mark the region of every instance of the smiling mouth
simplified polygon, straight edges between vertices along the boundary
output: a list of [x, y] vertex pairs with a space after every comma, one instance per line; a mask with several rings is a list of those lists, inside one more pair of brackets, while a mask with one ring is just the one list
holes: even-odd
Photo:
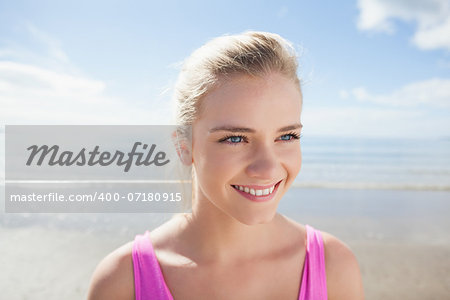
[[280, 181], [273, 185], [264, 189], [256, 189], [251, 187], [245, 186], [236, 185], [232, 185], [232, 187], [240, 191], [256, 197], [261, 196], [267, 196], [272, 194], [276, 189], [281, 182], [283, 180], [280, 180]]

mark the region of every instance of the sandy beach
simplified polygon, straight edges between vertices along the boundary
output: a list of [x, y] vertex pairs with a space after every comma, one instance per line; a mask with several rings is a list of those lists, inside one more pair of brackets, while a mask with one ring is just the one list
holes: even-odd
[[[449, 299], [450, 291], [450, 246], [448, 213], [449, 207], [446, 200], [449, 194], [432, 192], [414, 193], [391, 191], [306, 190], [298, 191], [292, 190], [280, 207], [280, 212], [304, 224], [308, 224], [337, 236], [351, 247], [359, 261], [363, 277], [366, 299]], [[152, 229], [170, 216], [162, 214], [1, 214], [0, 219], [0, 264], [2, 268], [0, 275], [1, 299], [85, 299], [91, 275], [99, 261], [108, 253], [148, 229]], [[399, 209], [403, 204], [410, 209]], [[391, 206], [382, 206], [385, 200]], [[293, 203], [299, 197], [303, 200]], [[393, 211], [392, 207], [399, 208]]]
[[[0, 248], [0, 263], [3, 269], [0, 273], [0, 279], [3, 299], [85, 299], [90, 277], [96, 265], [107, 253], [129, 240], [126, 236], [75, 231], [38, 228], [16, 228], [14, 229], [0, 229], [2, 244]], [[359, 260], [367, 299], [447, 299], [450, 292], [450, 245], [429, 245], [410, 243], [390, 243], [380, 241], [352, 242], [348, 243]]]
[[359, 261], [361, 269], [366, 299], [449, 299], [450, 291], [450, 245], [428, 245], [413, 243], [388, 243], [381, 241], [372, 241], [370, 242], [363, 242], [349, 243]]

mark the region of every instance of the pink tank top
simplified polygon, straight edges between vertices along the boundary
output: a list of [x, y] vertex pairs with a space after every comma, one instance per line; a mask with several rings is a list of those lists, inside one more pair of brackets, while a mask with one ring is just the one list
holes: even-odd
[[[150, 240], [150, 232], [146, 230], [145, 234], [136, 236], [133, 244], [132, 255], [134, 272], [135, 290], [135, 300], [174, 300], [164, 279], [162, 271], [158, 262]], [[299, 300], [327, 300], [327, 295], [324, 250], [321, 232], [306, 224], [307, 234], [307, 245], [302, 278], [300, 286]]]

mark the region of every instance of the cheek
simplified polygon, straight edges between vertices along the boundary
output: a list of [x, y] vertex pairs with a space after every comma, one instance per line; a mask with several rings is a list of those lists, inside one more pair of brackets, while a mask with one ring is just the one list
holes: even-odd
[[300, 171], [302, 163], [302, 158], [301, 149], [299, 148], [286, 155], [285, 165], [289, 173], [290, 177], [290, 181], [293, 181]]
[[225, 155], [213, 147], [203, 147], [202, 149], [196, 152], [194, 160], [195, 167], [197, 175], [201, 185], [205, 192], [211, 189], [217, 189], [219, 185], [223, 186], [224, 182], [228, 181], [231, 176], [233, 172], [233, 168], [236, 166], [236, 162], [232, 161], [232, 156], [228, 155]]
[[299, 153], [297, 157], [297, 175], [300, 172], [302, 164], [302, 154], [300, 150]]

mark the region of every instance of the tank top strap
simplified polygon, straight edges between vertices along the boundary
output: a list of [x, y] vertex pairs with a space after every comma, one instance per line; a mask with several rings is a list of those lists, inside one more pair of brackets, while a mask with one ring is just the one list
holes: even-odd
[[299, 300], [326, 300], [327, 296], [326, 275], [325, 266], [324, 247], [321, 232], [308, 225], [306, 225], [307, 234], [306, 251], [301, 285], [300, 290]]
[[173, 300], [169, 290], [166, 284], [159, 264], [154, 251], [150, 238], [150, 232], [146, 231], [144, 235], [136, 235], [132, 249], [132, 254], [134, 274], [135, 292], [135, 300]]

